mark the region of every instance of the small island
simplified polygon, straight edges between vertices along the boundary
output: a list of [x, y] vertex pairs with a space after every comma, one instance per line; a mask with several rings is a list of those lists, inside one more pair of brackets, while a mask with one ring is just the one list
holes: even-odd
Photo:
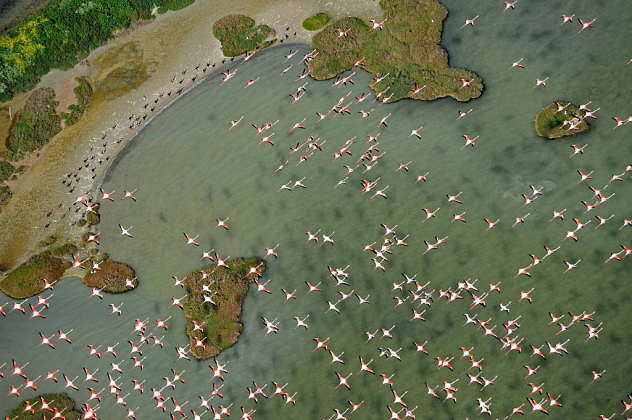
[[267, 25], [255, 25], [255, 20], [247, 16], [237, 14], [235, 15], [227, 15], [216, 21], [213, 26], [213, 35], [220, 41], [222, 52], [226, 57], [235, 57], [243, 54], [247, 52], [265, 48], [273, 44], [275, 40], [275, 30]]
[[[137, 287], [138, 283], [135, 270], [127, 264], [110, 260], [106, 255], [99, 257], [94, 257], [90, 260], [84, 263], [88, 271], [83, 278], [83, 282], [88, 286], [97, 288], [109, 293], [124, 293]], [[91, 269], [93, 262], [97, 262], [99, 270]]]
[[[139, 283], [134, 269], [126, 264], [110, 260], [106, 254], [96, 254], [82, 260], [83, 269], [75, 272], [71, 260], [80, 250], [74, 244], [66, 244], [57, 247], [45, 250], [33, 256], [9, 272], [0, 282], [0, 291], [13, 299], [24, 299], [38, 294], [45, 290], [47, 284], [53, 285], [68, 275], [83, 276], [83, 281], [87, 286], [99, 288], [108, 293], [121, 293], [134, 289]], [[97, 262], [99, 269], [93, 270], [93, 262]], [[47, 243], [42, 243], [41, 246], [46, 247]], [[57, 240], [53, 236], [51, 240]]]
[[393, 102], [405, 98], [424, 100], [432, 100], [448, 96], [458, 101], [468, 101], [481, 95], [483, 88], [481, 77], [468, 70], [449, 67], [447, 52], [440, 45], [443, 23], [448, 14], [447, 9], [437, 0], [379, 0], [385, 16], [381, 19], [367, 22], [357, 17], [346, 17], [331, 24], [314, 36], [312, 45], [316, 55], [308, 64], [310, 75], [317, 80], [330, 79], [357, 66], [376, 76], [370, 87], [380, 93], [383, 102]]
[[[240, 321], [243, 301], [255, 276], [263, 274], [266, 268], [265, 262], [258, 258], [237, 258], [227, 262], [228, 268], [223, 268], [216, 265], [212, 265], [188, 274], [184, 280], [185, 287], [187, 291], [187, 299], [184, 305], [184, 312], [186, 320], [186, 334], [189, 339], [192, 354], [198, 359], [203, 360], [213, 357], [236, 343], [243, 327]], [[211, 297], [214, 303], [204, 302], [204, 295]], [[258, 274], [251, 274], [251, 268], [256, 269]], [[194, 328], [195, 324], [201, 326], [201, 331]], [[203, 346], [196, 345], [198, 340], [202, 341]]]
[[567, 102], [554, 102], [544, 107], [535, 117], [535, 129], [538, 136], [550, 139], [556, 139], [564, 137], [573, 136], [590, 130], [590, 126], [584, 118], [581, 110], [574, 104]]
[[[56, 411], [62, 413], [66, 420], [78, 420], [82, 418], [81, 412], [76, 409], [74, 400], [69, 397], [66, 393], [53, 393], [49, 394], [42, 394], [19, 403], [9, 414], [7, 418], [14, 420], [26, 420], [51, 418]], [[46, 402], [52, 411], [42, 409], [42, 399]]]
[[320, 12], [311, 16], [304, 20], [302, 24], [303, 28], [310, 31], [314, 31], [322, 29], [326, 25], [328, 24], [331, 18], [328, 14], [324, 12]]

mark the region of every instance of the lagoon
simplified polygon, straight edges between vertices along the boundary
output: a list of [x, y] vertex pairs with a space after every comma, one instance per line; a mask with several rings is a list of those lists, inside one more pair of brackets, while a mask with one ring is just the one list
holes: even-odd
[[[127, 394], [133, 378], [146, 378], [145, 389], [161, 386], [171, 367], [185, 372], [186, 382], [168, 394], [196, 409], [199, 394], [209, 395], [209, 363], [177, 360], [174, 346], [186, 344], [183, 314], [169, 302], [185, 293], [170, 280], [203, 266], [201, 250], [214, 248], [231, 257], [263, 255], [263, 249], [279, 243], [279, 258], [270, 262], [264, 279], [271, 279], [272, 296], [249, 292], [242, 316], [245, 327], [237, 345], [221, 354], [220, 360], [230, 362], [222, 404], [234, 403], [233, 418], [241, 405], [257, 409], [256, 419], [318, 419], [351, 401], [366, 400], [361, 419], [384, 419], [393, 396], [377, 377], [359, 374], [358, 355], [372, 362], [377, 373], [394, 374], [395, 385], [422, 420], [476, 417], [475, 399], [492, 397], [492, 412], [499, 418], [524, 401], [528, 392], [522, 364], [534, 364], [526, 345], [570, 340], [571, 355], [546, 360], [534, 382], [561, 396], [566, 407], [551, 412], [551, 418], [592, 418], [618, 410], [628, 388], [631, 363], [625, 356], [632, 340], [626, 321], [630, 310], [629, 260], [602, 265], [603, 259], [630, 239], [630, 231], [617, 231], [623, 217], [629, 218], [630, 181], [608, 187], [617, 196], [586, 216], [579, 201], [592, 197], [586, 185], [577, 183], [577, 169], [594, 171], [594, 186], [601, 186], [630, 161], [629, 127], [611, 131], [610, 116], [629, 112], [627, 95], [621, 87], [632, 84], [632, 74], [620, 54], [631, 32], [624, 14], [588, 1], [531, 1], [504, 15], [497, 4], [471, 7], [454, 0], [443, 2], [451, 13], [445, 23], [442, 45], [451, 56], [450, 66], [470, 68], [483, 78], [486, 88], [481, 98], [463, 105], [449, 99], [430, 102], [405, 101], [384, 105], [369, 101], [353, 106], [354, 115], [329, 117], [317, 124], [315, 112], [325, 112], [350, 89], [352, 97], [368, 91], [369, 74], [357, 72], [354, 87], [330, 88], [331, 81], [309, 81], [307, 95], [294, 105], [289, 96], [299, 83], [292, 81], [302, 69], [295, 56], [293, 70], [280, 77], [288, 45], [264, 51], [242, 66], [233, 80], [220, 87], [218, 74], [162, 112], [118, 158], [103, 186], [106, 191], [138, 188], [138, 199], [103, 203], [100, 228], [104, 252], [135, 267], [141, 283], [135, 291], [94, 301], [79, 280], [64, 280], [58, 287], [47, 319], [33, 321], [15, 312], [0, 321], [0, 351], [6, 360], [31, 361], [27, 371], [35, 377], [54, 365], [72, 377], [82, 374], [81, 368], [107, 370], [111, 357], [89, 358], [86, 345], [119, 343], [120, 359], [126, 356], [134, 320], [172, 317], [164, 350], [148, 346], [143, 374], [129, 367], [121, 381]], [[494, 341], [463, 323], [469, 299], [448, 304], [441, 298], [426, 312], [427, 322], [411, 321], [410, 304], [394, 308], [392, 283], [403, 280], [400, 273], [415, 274], [436, 289], [445, 289], [466, 278], [479, 278], [479, 286], [502, 281], [503, 295], [490, 295], [487, 308], [468, 312], [501, 321], [522, 315], [523, 354], [505, 355]], [[532, 115], [556, 98], [581, 103], [591, 100], [601, 111], [590, 132], [580, 139], [589, 145], [584, 155], [569, 159], [570, 141], [546, 141], [534, 135]], [[343, 175], [342, 164], [352, 164], [365, 147], [366, 135], [380, 133], [380, 149], [387, 154], [366, 178], [382, 177], [382, 185], [389, 185], [389, 200], [370, 199], [358, 191], [362, 175], [354, 171], [347, 185], [332, 188]], [[381, 223], [398, 226], [398, 232], [411, 234], [408, 248], [396, 248], [385, 273], [375, 271], [362, 246], [382, 238]], [[606, 328], [599, 341], [585, 343], [583, 325], [557, 338], [546, 313], [580, 312], [594, 310]], [[341, 303], [342, 316], [327, 311], [327, 301], [339, 298], [335, 284], [328, 278], [327, 265], [349, 265], [351, 287], [339, 289], [371, 295], [371, 304], [361, 306], [351, 300]], [[294, 144], [309, 135], [326, 139], [325, 150], [297, 168], [292, 163], [281, 173], [273, 172]], [[286, 392], [298, 392], [296, 406], [286, 406], [277, 398], [254, 404], [245, 398], [251, 383], [289, 382]], [[486, 358], [484, 376], [499, 379], [482, 393], [463, 376], [468, 366], [460, 356], [460, 345], [475, 346], [475, 355]], [[571, 217], [587, 218], [617, 215], [602, 229], [585, 228], [578, 243], [561, 240], [564, 233], [574, 227]], [[458, 404], [446, 403], [426, 396], [424, 383], [437, 384], [459, 377]], [[75, 328], [73, 345], [59, 344], [56, 351], [38, 346], [37, 330], [49, 335], [60, 328]], [[528, 265], [530, 252], [542, 255], [542, 245], [562, 248], [534, 270], [533, 278], [514, 278], [516, 268]], [[577, 26], [559, 25], [558, 15], [571, 11], [581, 16], [600, 16], [596, 29], [577, 34]], [[456, 372], [439, 369], [430, 357], [415, 352], [413, 343], [428, 340], [431, 356], [455, 356]], [[274, 146], [260, 145], [250, 124], [276, 120]], [[329, 354], [312, 351], [314, 337], [328, 338], [335, 353], [345, 352], [346, 365], [331, 365]], [[139, 419], [158, 418], [147, 393], [129, 395], [128, 407], [140, 407]], [[365, 343], [364, 331], [394, 326], [395, 340]], [[335, 232], [335, 246], [307, 244], [305, 231]], [[351, 136], [359, 137], [352, 157], [332, 162], [332, 154]], [[545, 194], [527, 209], [519, 196], [532, 184], [544, 186]], [[122, 419], [126, 411], [106, 397], [99, 418]], [[437, 236], [450, 236], [447, 245], [422, 257], [423, 241]], [[402, 348], [402, 362], [379, 359], [376, 347]], [[351, 391], [335, 391], [336, 373], [354, 372]], [[308, 190], [277, 192], [282, 183], [305, 176]], [[281, 320], [279, 335], [264, 335], [260, 316]], [[481, 135], [476, 148], [461, 150], [463, 134]], [[201, 248], [185, 247], [182, 232], [200, 235]], [[291, 317], [310, 314], [310, 330], [296, 329]], [[566, 222], [548, 223], [552, 210], [568, 207]], [[435, 220], [421, 223], [423, 208], [442, 208]], [[518, 292], [535, 287], [533, 305], [518, 301]], [[322, 282], [323, 293], [306, 295], [305, 281]], [[135, 239], [120, 237], [118, 223], [134, 226]], [[462, 191], [463, 206], [448, 205], [444, 196]], [[231, 231], [214, 228], [216, 217], [230, 217]], [[591, 386], [590, 370], [609, 369], [600, 382]], [[475, 27], [460, 31], [463, 19], [482, 14]], [[289, 125], [306, 117], [307, 129], [288, 134]], [[527, 69], [509, 71], [510, 63], [526, 55]], [[286, 304], [280, 289], [297, 290], [298, 300]], [[563, 260], [583, 260], [577, 269], [565, 275]], [[107, 304], [123, 302], [123, 317], [112, 316]], [[18, 402], [0, 395], [0, 415]], [[495, 229], [486, 233], [482, 218], [502, 219]], [[547, 88], [531, 89], [536, 77], [550, 76]], [[466, 211], [467, 224], [450, 223], [453, 213]], [[399, 163], [413, 160], [410, 174], [395, 172]], [[380, 130], [375, 124], [389, 112], [393, 114], [386, 129]], [[511, 229], [512, 220], [531, 211], [525, 224]], [[498, 314], [498, 304], [513, 301], [510, 314]], [[243, 124], [228, 132], [228, 121], [244, 115]], [[424, 125], [421, 141], [408, 136], [411, 129]], [[430, 171], [430, 182], [415, 184], [414, 176]], [[81, 404], [88, 394], [83, 390], [69, 394]], [[62, 387], [42, 383], [41, 392], [57, 392]], [[373, 108], [372, 116], [362, 121], [356, 111]], [[458, 110], [475, 109], [464, 119], [455, 122]], [[259, 75], [262, 79], [246, 90], [243, 84]], [[4, 378], [6, 385], [22, 383], [14, 377]]]

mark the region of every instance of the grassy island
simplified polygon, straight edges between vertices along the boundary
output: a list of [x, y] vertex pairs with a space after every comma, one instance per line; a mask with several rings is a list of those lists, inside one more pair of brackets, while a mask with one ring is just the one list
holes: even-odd
[[[130, 266], [124, 263], [113, 261], [108, 258], [99, 259], [96, 257], [92, 260], [86, 261], [85, 265], [88, 271], [83, 278], [83, 282], [88, 286], [98, 288], [109, 293], [122, 293], [133, 289], [138, 285], [138, 281], [135, 270]], [[99, 263], [100, 270], [92, 271], [91, 269], [93, 260]], [[133, 287], [126, 286], [126, 280], [132, 280]]]
[[267, 47], [274, 43], [275, 30], [267, 25], [255, 25], [255, 20], [246, 15], [227, 15], [216, 21], [213, 26], [213, 35], [220, 41], [223, 54], [227, 57], [233, 57], [241, 55], [247, 52]]
[[[51, 411], [42, 410], [40, 397], [44, 399], [53, 410], [57, 409], [64, 415], [66, 420], [78, 420], [82, 418], [81, 412], [75, 408], [75, 402], [65, 393], [59, 393], [55, 394], [43, 394], [23, 401], [14, 408], [9, 414], [7, 418], [14, 420], [31, 420], [48, 418], [52, 417]], [[24, 411], [28, 403], [34, 411], [30, 413]]]
[[[184, 308], [186, 320], [186, 333], [189, 339], [193, 355], [199, 359], [209, 359], [235, 344], [242, 330], [240, 319], [243, 301], [254, 276], [248, 274], [250, 267], [259, 266], [260, 272], [264, 272], [266, 267], [264, 261], [258, 258], [236, 258], [228, 262], [229, 269], [223, 268], [213, 265], [187, 275], [184, 281], [188, 296]], [[204, 303], [204, 295], [210, 295], [202, 289], [205, 285], [212, 291], [212, 295], [215, 305], [208, 302]], [[203, 327], [203, 331], [194, 331], [193, 320]], [[204, 347], [196, 346], [196, 338], [204, 340]], [[206, 272], [206, 279], [202, 277]]]
[[[566, 102], [560, 102], [556, 103], [552, 103], [544, 107], [535, 117], [535, 128], [537, 135], [549, 139], [556, 139], [569, 136], [573, 136], [590, 130], [590, 126], [584, 118], [581, 110], [576, 105]], [[558, 104], [565, 108], [558, 112]], [[572, 128], [569, 123], [576, 123], [576, 127]], [[565, 124], [565, 121], [570, 122]]]
[[[449, 11], [437, 0], [379, 0], [384, 13], [382, 20], [386, 19], [382, 29], [372, 29], [364, 20], [354, 17], [343, 18], [333, 23], [314, 36], [312, 46], [319, 54], [308, 65], [311, 76], [319, 80], [330, 79], [345, 71], [352, 69], [356, 62], [361, 61], [360, 67], [377, 76], [389, 75], [377, 84], [374, 80], [370, 85], [375, 91], [382, 92], [388, 103], [405, 98], [424, 100], [432, 100], [448, 96], [458, 101], [468, 101], [481, 95], [483, 87], [482, 79], [469, 70], [449, 67], [447, 52], [440, 45], [443, 23]], [[425, 87], [416, 93], [412, 92], [413, 86]], [[344, 36], [339, 35], [346, 32]]]
[[319, 30], [329, 23], [331, 18], [327, 13], [321, 12], [311, 16], [304, 20], [302, 24], [303, 28], [310, 31], [314, 31]]
[[8, 273], [0, 282], [0, 290], [10, 297], [16, 299], [21, 299], [36, 295], [44, 290], [44, 283], [43, 279], [47, 279], [51, 284], [61, 279], [66, 269], [70, 267], [71, 263], [60, 256], [62, 251], [56, 250], [52, 251], [48, 250], [33, 256], [25, 262]]

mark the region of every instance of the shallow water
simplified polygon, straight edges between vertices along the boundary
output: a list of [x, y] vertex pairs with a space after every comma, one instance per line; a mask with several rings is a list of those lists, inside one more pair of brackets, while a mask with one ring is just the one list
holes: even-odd
[[[353, 107], [353, 116], [332, 115], [317, 124], [315, 112], [324, 112], [351, 89], [351, 98], [367, 91], [368, 74], [357, 72], [354, 87], [330, 89], [331, 82], [309, 81], [307, 95], [297, 104], [289, 103], [302, 52], [293, 57], [294, 69], [280, 77], [286, 46], [258, 54], [222, 87], [217, 76], [191, 92], [153, 121], [121, 156], [104, 185], [106, 191], [139, 188], [138, 201], [105, 202], [102, 207], [102, 244], [105, 252], [136, 267], [141, 283], [135, 292], [94, 301], [76, 280], [65, 280], [57, 288], [47, 319], [34, 321], [13, 312], [0, 323], [0, 350], [7, 360], [31, 361], [27, 372], [34, 377], [55, 366], [74, 378], [84, 365], [104, 375], [111, 355], [99, 360], [88, 356], [86, 344], [119, 344], [120, 358], [126, 357], [134, 319], [172, 317], [165, 350], [147, 346], [144, 372], [129, 369], [122, 377], [123, 395], [131, 390], [131, 378], [146, 378], [145, 388], [160, 387], [172, 367], [185, 373], [186, 382], [167, 394], [197, 410], [199, 394], [209, 395], [209, 363], [178, 361], [173, 346], [185, 344], [183, 315], [170, 304], [170, 297], [185, 294], [170, 279], [201, 267], [201, 250], [214, 248], [229, 256], [263, 255], [263, 248], [279, 244], [279, 258], [269, 262], [270, 296], [250, 292], [243, 313], [245, 328], [238, 344], [219, 357], [231, 361], [221, 404], [233, 403], [233, 418], [242, 406], [257, 409], [256, 419], [315, 419], [329, 416], [334, 408], [344, 409], [347, 400], [367, 402], [356, 418], [383, 419], [393, 401], [390, 391], [377, 377], [360, 374], [357, 358], [372, 359], [376, 373], [394, 374], [395, 388], [424, 420], [476, 417], [476, 398], [492, 398], [492, 415], [502, 417], [529, 396], [522, 365], [540, 363], [529, 356], [528, 345], [570, 340], [568, 357], [549, 357], [532, 381], [562, 398], [565, 408], [551, 411], [551, 418], [593, 418], [619, 410], [628, 386], [631, 363], [625, 356], [632, 337], [627, 327], [630, 260], [604, 265], [601, 261], [630, 238], [630, 231], [617, 231], [624, 217], [629, 218], [630, 181], [610, 185], [606, 191], [616, 196], [586, 216], [579, 201], [592, 198], [586, 184], [577, 184], [577, 170], [594, 170], [593, 186], [600, 186], [630, 163], [629, 127], [613, 130], [610, 116], [629, 113], [627, 89], [632, 78], [623, 47], [632, 32], [622, 12], [625, 3], [532, 1], [504, 14], [496, 4], [463, 7], [457, 0], [444, 2], [451, 12], [445, 24], [444, 42], [453, 66], [470, 68], [483, 78], [487, 87], [481, 98], [465, 105], [447, 99], [427, 103], [407, 101], [381, 106], [370, 100]], [[412, 321], [410, 301], [394, 309], [392, 282], [402, 280], [400, 273], [415, 274], [434, 289], [446, 289], [466, 277], [478, 278], [479, 289], [502, 280], [503, 294], [489, 296], [486, 309], [468, 310], [469, 298], [448, 304], [441, 298], [426, 312], [427, 322]], [[543, 106], [558, 98], [602, 108], [590, 134], [550, 143], [533, 135], [532, 117]], [[505, 355], [493, 340], [462, 324], [465, 311], [498, 324], [521, 314], [524, 353]], [[583, 325], [556, 338], [556, 328], [546, 326], [549, 312], [596, 312], [596, 322], [605, 322], [601, 340], [585, 343]], [[410, 234], [408, 248], [395, 248], [386, 273], [375, 271], [363, 245], [383, 238], [380, 224], [397, 225], [399, 234]], [[366, 135], [379, 133], [384, 159], [364, 177], [357, 169], [344, 186], [332, 188], [343, 175], [342, 164], [352, 164], [364, 150]], [[289, 382], [286, 392], [297, 393], [297, 406], [284, 406], [279, 398], [251, 403], [244, 388], [252, 383]], [[272, 173], [292, 146], [309, 135], [326, 139], [325, 150], [295, 168], [296, 154], [283, 172]], [[483, 376], [499, 379], [483, 392], [466, 382], [466, 364], [457, 348], [474, 346], [477, 357], [485, 357]], [[458, 378], [458, 404], [445, 403], [426, 396], [424, 382], [435, 385]], [[605, 227], [595, 231], [595, 220], [581, 232], [578, 244], [561, 239], [574, 225], [570, 217], [589, 218], [616, 215]], [[49, 335], [59, 328], [74, 328], [74, 344], [60, 343], [56, 352], [39, 346], [38, 329]], [[513, 278], [517, 268], [527, 266], [530, 252], [541, 256], [543, 244], [562, 249], [533, 270], [533, 278]], [[359, 306], [354, 298], [340, 304], [342, 315], [326, 312], [327, 302], [350, 290], [371, 295], [371, 304]], [[598, 17], [596, 28], [577, 35], [576, 25], [559, 25], [558, 15], [571, 12], [583, 17]], [[381, 177], [390, 199], [371, 199], [359, 192], [359, 180]], [[429, 341], [431, 356], [455, 356], [455, 372], [437, 368], [432, 358], [415, 352], [413, 342]], [[333, 352], [344, 352], [345, 365], [331, 365], [328, 354], [313, 351], [312, 337], [329, 337]], [[276, 120], [274, 146], [260, 145], [250, 124]], [[159, 418], [147, 393], [128, 396], [128, 407], [140, 407], [140, 418]], [[351, 287], [336, 288], [327, 273], [327, 265], [349, 265]], [[305, 241], [305, 232], [319, 230], [335, 233], [335, 246], [316, 246]], [[365, 344], [364, 331], [394, 325], [394, 339]], [[532, 184], [543, 185], [546, 193], [533, 204], [525, 208], [520, 197]], [[120, 420], [127, 412], [106, 398], [99, 418]], [[360, 139], [352, 148], [354, 155], [332, 162], [332, 154], [352, 135]], [[437, 236], [450, 236], [446, 246], [422, 256], [423, 241]], [[402, 361], [378, 359], [376, 347], [402, 348]], [[335, 390], [335, 372], [352, 373], [352, 391]], [[260, 316], [281, 320], [279, 335], [264, 335]], [[277, 192], [281, 183], [304, 177], [308, 190]], [[462, 134], [481, 135], [476, 149], [462, 149]], [[200, 235], [201, 248], [183, 246], [182, 232]], [[296, 330], [292, 317], [310, 314], [310, 330]], [[547, 223], [553, 209], [568, 208], [566, 222]], [[535, 287], [533, 305], [518, 301], [519, 291]], [[585, 154], [568, 159], [571, 143], [588, 144]], [[322, 282], [323, 293], [306, 295], [305, 281]], [[423, 208], [441, 208], [436, 219], [421, 223]], [[230, 217], [231, 231], [215, 229], [215, 217]], [[107, 304], [124, 302], [122, 318], [111, 316]], [[480, 14], [476, 27], [459, 31], [463, 19]], [[462, 191], [463, 206], [448, 204], [444, 196]], [[565, 275], [563, 260], [583, 259], [577, 269]], [[502, 219], [498, 227], [486, 233], [481, 218]], [[133, 226], [134, 239], [120, 237], [117, 224]], [[298, 291], [298, 300], [285, 304], [281, 288]], [[305, 117], [307, 129], [288, 134], [289, 125]], [[609, 369], [600, 382], [591, 385], [591, 370]], [[510, 63], [524, 56], [527, 69], [509, 71]], [[466, 211], [467, 224], [450, 223], [453, 213]], [[550, 77], [547, 88], [531, 89], [536, 77]], [[525, 224], [511, 229], [512, 218], [531, 212]], [[424, 125], [422, 141], [408, 137], [409, 130]], [[409, 174], [394, 171], [399, 163], [413, 160]], [[227, 120], [246, 117], [239, 127], [227, 132]], [[413, 178], [430, 170], [430, 182], [415, 184]], [[510, 314], [498, 313], [498, 303], [512, 301]], [[392, 112], [387, 129], [377, 129], [377, 121]], [[360, 120], [357, 110], [375, 108], [370, 118]], [[82, 391], [70, 393], [80, 403], [88, 397], [81, 382]], [[0, 407], [8, 408], [16, 402], [2, 393]], [[475, 109], [464, 119], [455, 121], [458, 110]], [[254, 86], [243, 90], [244, 81], [262, 76]], [[43, 393], [62, 388], [42, 383]], [[4, 386], [21, 382], [9, 376]]]

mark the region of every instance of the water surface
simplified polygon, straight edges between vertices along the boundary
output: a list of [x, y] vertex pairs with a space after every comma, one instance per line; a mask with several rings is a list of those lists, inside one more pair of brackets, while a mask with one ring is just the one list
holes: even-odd
[[[593, 418], [619, 410], [629, 383], [630, 361], [624, 356], [632, 338], [627, 326], [630, 260], [604, 265], [601, 261], [629, 239], [630, 231], [617, 231], [624, 217], [629, 218], [630, 180], [607, 187], [616, 197], [586, 216], [579, 201], [592, 198], [586, 184], [577, 184], [577, 170], [594, 170], [592, 185], [601, 186], [630, 163], [629, 126], [615, 131], [609, 117], [630, 112], [626, 87], [632, 82], [624, 47], [632, 32], [621, 10], [631, 7], [623, 2], [560, 1], [520, 3], [515, 11], [502, 13], [499, 4], [466, 5], [453, 0], [444, 2], [451, 12], [445, 24], [443, 45], [450, 52], [451, 66], [471, 68], [486, 81], [483, 97], [463, 105], [449, 99], [430, 102], [404, 101], [383, 106], [371, 100], [353, 106], [353, 116], [333, 115], [316, 124], [316, 112], [324, 112], [351, 90], [350, 99], [368, 90], [369, 74], [358, 71], [354, 87], [331, 88], [331, 81], [308, 83], [305, 98], [293, 105], [288, 95], [301, 83], [292, 81], [302, 69], [299, 52], [292, 61], [294, 68], [280, 77], [288, 47], [270, 49], [240, 67], [234, 79], [220, 87], [218, 76], [192, 91], [154, 120], [121, 156], [104, 185], [104, 190], [138, 189], [138, 201], [104, 202], [100, 229], [104, 252], [135, 267], [142, 282], [136, 291], [95, 302], [77, 280], [65, 280], [55, 290], [54, 302], [47, 319], [34, 321], [13, 312], [0, 325], [4, 358], [32, 362], [26, 371], [34, 377], [55, 366], [74, 378], [84, 366], [105, 373], [111, 357], [89, 358], [86, 344], [118, 344], [125, 358], [134, 319], [172, 317], [165, 350], [147, 347], [144, 372], [129, 369], [123, 376], [124, 394], [131, 390], [130, 379], [143, 377], [146, 389], [161, 386], [171, 367], [185, 371], [186, 382], [168, 394], [197, 410], [198, 395], [210, 392], [208, 363], [177, 360], [173, 346], [185, 344], [183, 315], [169, 300], [184, 294], [170, 279], [202, 267], [201, 250], [214, 248], [229, 256], [262, 255], [263, 249], [279, 243], [279, 259], [269, 261], [270, 296], [250, 292], [243, 313], [244, 331], [237, 345], [219, 357], [231, 361], [222, 404], [234, 403], [232, 418], [242, 405], [257, 409], [257, 419], [315, 419], [329, 416], [334, 408], [344, 408], [347, 400], [366, 402], [358, 418], [383, 419], [393, 401], [390, 391], [373, 375], [360, 375], [358, 357], [375, 360], [371, 366], [379, 373], [394, 374], [395, 389], [416, 409], [417, 418], [446, 419], [478, 416], [475, 399], [492, 397], [492, 415], [500, 417], [524, 401], [529, 392], [522, 365], [538, 363], [527, 352], [505, 355], [494, 340], [463, 324], [466, 311], [498, 324], [521, 314], [523, 347], [570, 339], [568, 356], [547, 358], [534, 382], [562, 398], [565, 408], [551, 411], [551, 418]], [[392, 283], [402, 281], [401, 272], [415, 274], [434, 289], [446, 289], [465, 277], [477, 278], [480, 289], [502, 280], [503, 293], [490, 295], [486, 309], [468, 310], [469, 298], [449, 304], [437, 298], [423, 322], [411, 322], [411, 302], [394, 308]], [[540, 108], [556, 99], [591, 103], [601, 109], [590, 133], [571, 139], [549, 142], [535, 137], [531, 119]], [[557, 338], [555, 328], [547, 326], [549, 312], [585, 312], [597, 311], [595, 324], [603, 320], [605, 329], [599, 342], [584, 342], [585, 328], [579, 325]], [[408, 247], [395, 248], [386, 272], [375, 271], [363, 245], [383, 238], [381, 224], [396, 225], [399, 235], [410, 234]], [[344, 175], [343, 164], [353, 165], [365, 148], [367, 135], [380, 133], [379, 149], [387, 154], [366, 176], [356, 169], [345, 186], [332, 188]], [[286, 392], [297, 393], [297, 406], [285, 406], [279, 398], [251, 403], [245, 389], [254, 379], [258, 383], [289, 382]], [[466, 364], [457, 347], [474, 345], [476, 356], [485, 358], [484, 376], [499, 379], [485, 391], [466, 383]], [[287, 156], [288, 148], [310, 135], [328, 140], [323, 151], [296, 168], [296, 154], [283, 172], [272, 172]], [[48, 334], [59, 328], [74, 328], [75, 342], [52, 351], [38, 346], [38, 329]], [[460, 378], [457, 405], [425, 396], [425, 382], [433, 385]], [[565, 231], [575, 228], [570, 217], [590, 218], [616, 214], [606, 226], [595, 231], [595, 220], [582, 231], [578, 243], [562, 240]], [[530, 263], [528, 253], [543, 254], [543, 245], [562, 249], [533, 270], [533, 278], [513, 278], [517, 269]], [[578, 34], [576, 25], [558, 25], [561, 12], [599, 18], [595, 29]], [[360, 179], [381, 177], [390, 199], [371, 199], [359, 192]], [[327, 311], [327, 301], [339, 299], [338, 290], [370, 294], [370, 304], [360, 306], [354, 298], [340, 304], [342, 315]], [[415, 352], [413, 343], [428, 340], [431, 356], [455, 356], [455, 372], [437, 368], [432, 358]], [[312, 337], [329, 337], [333, 352], [344, 352], [345, 365], [332, 365], [326, 352], [312, 352]], [[276, 120], [274, 146], [260, 145], [250, 124]], [[350, 264], [350, 286], [337, 287], [328, 277], [327, 267]], [[129, 396], [129, 407], [141, 406], [139, 418], [158, 418], [147, 394]], [[335, 246], [318, 246], [306, 242], [305, 231], [335, 232]], [[365, 342], [363, 331], [394, 326], [394, 340]], [[352, 136], [358, 137], [351, 156], [332, 162], [332, 153]], [[533, 184], [544, 186], [545, 194], [526, 208], [520, 197]], [[119, 420], [127, 413], [107, 398], [99, 417]], [[450, 237], [441, 249], [422, 256], [423, 242], [437, 235]], [[264, 335], [260, 316], [280, 319], [279, 335]], [[402, 361], [378, 359], [377, 347], [401, 348]], [[336, 390], [335, 372], [352, 373], [352, 391]], [[281, 184], [304, 177], [308, 190], [277, 192]], [[306, 331], [296, 329], [292, 317], [310, 314], [311, 328]], [[200, 235], [201, 248], [184, 246], [182, 232]], [[553, 209], [568, 208], [566, 222], [548, 223]], [[462, 134], [481, 136], [475, 149], [462, 149]], [[588, 144], [585, 154], [569, 159], [570, 143]], [[422, 208], [442, 208], [435, 219], [422, 224]], [[305, 281], [322, 282], [323, 293], [306, 295]], [[227, 232], [214, 227], [215, 217], [229, 217], [232, 229]], [[534, 287], [534, 303], [518, 302], [519, 292]], [[134, 240], [119, 236], [118, 223], [133, 226]], [[110, 315], [107, 304], [124, 302], [122, 318]], [[462, 191], [463, 206], [448, 204], [445, 195]], [[481, 218], [502, 219], [498, 227], [487, 233]], [[458, 30], [464, 19], [480, 14], [476, 27]], [[577, 269], [564, 275], [564, 260], [583, 260]], [[286, 304], [281, 289], [297, 290], [298, 300]], [[600, 382], [592, 385], [590, 371], [609, 369]], [[509, 71], [510, 63], [524, 56], [527, 69]], [[467, 224], [450, 223], [453, 213], [466, 211]], [[288, 134], [290, 125], [305, 118], [307, 129]], [[424, 125], [422, 141], [407, 136], [411, 129]], [[530, 211], [526, 224], [513, 229], [510, 222]], [[548, 87], [532, 89], [535, 79], [549, 76]], [[396, 172], [397, 164], [411, 160], [410, 173]], [[228, 132], [227, 121], [243, 116], [242, 124]], [[390, 112], [389, 128], [377, 128], [378, 120]], [[415, 184], [415, 176], [429, 171], [430, 182]], [[510, 314], [500, 313], [497, 304], [512, 301]], [[6, 409], [16, 402], [3, 394], [0, 405]], [[373, 109], [372, 117], [362, 120], [356, 111]], [[465, 118], [455, 121], [458, 110], [475, 110]], [[243, 88], [246, 79], [262, 78], [248, 90]], [[80, 402], [88, 396], [83, 390], [70, 394]], [[59, 390], [61, 386], [41, 385], [44, 392]], [[21, 383], [11, 376], [5, 384]]]

